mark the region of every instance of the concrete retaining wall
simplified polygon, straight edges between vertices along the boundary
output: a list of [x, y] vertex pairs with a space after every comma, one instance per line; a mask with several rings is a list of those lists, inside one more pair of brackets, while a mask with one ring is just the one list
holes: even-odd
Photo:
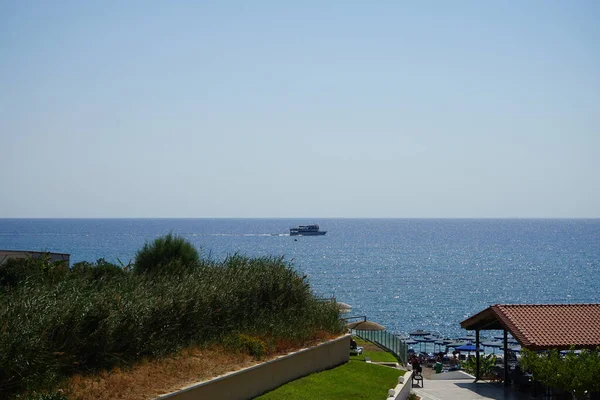
[[398, 383], [398, 385], [393, 389], [395, 393], [393, 400], [406, 400], [410, 394], [412, 387], [412, 377], [413, 371], [407, 371], [402, 378], [404, 378], [403, 383]]
[[340, 365], [349, 361], [350, 335], [346, 335], [314, 347], [305, 349], [250, 367], [196, 384], [179, 391], [158, 397], [161, 400], [224, 399], [230, 400], [239, 399], [247, 399], [257, 396], [291, 381], [304, 376]]

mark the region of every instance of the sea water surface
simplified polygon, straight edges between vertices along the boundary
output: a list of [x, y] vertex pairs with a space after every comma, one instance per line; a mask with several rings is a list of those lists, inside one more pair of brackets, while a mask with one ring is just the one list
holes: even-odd
[[[184, 237], [213, 259], [221, 259], [236, 252], [251, 256], [284, 256], [303, 274], [308, 275], [313, 290], [321, 297], [333, 297], [354, 307], [350, 315], [366, 315], [368, 319], [378, 322], [394, 333], [405, 334], [415, 329], [432, 330], [446, 336], [461, 336], [460, 321], [493, 304], [504, 303], [581, 303], [600, 302], [600, 220], [486, 219], [131, 219], [0, 219], [0, 249], [48, 251], [71, 253], [71, 263], [105, 258], [109, 261], [128, 263], [145, 243], [170, 232]], [[289, 227], [317, 222], [328, 234], [318, 237], [289, 237]]]

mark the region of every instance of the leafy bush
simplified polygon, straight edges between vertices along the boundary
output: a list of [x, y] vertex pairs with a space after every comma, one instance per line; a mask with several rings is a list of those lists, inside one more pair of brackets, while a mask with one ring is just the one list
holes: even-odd
[[[489, 354], [485, 355], [480, 353], [480, 372], [481, 376], [490, 375], [496, 363], [497, 357], [493, 354]], [[471, 357], [461, 363], [461, 367], [467, 372], [471, 374], [476, 374], [476, 357]]]
[[157, 238], [154, 242], [145, 244], [143, 248], [136, 253], [134, 272], [142, 274], [148, 274], [153, 275], [161, 273], [171, 273], [185, 269], [189, 269], [200, 263], [200, 257], [198, 251], [187, 241], [183, 238], [169, 234], [164, 237]]

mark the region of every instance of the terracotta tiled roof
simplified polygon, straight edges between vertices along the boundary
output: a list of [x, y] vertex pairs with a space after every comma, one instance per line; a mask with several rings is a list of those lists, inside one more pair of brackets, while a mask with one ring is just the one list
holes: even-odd
[[572, 346], [576, 348], [594, 348], [600, 346], [600, 304], [518, 304], [514, 305], [498, 304], [490, 307], [462, 322], [461, 326], [466, 329], [493, 329], [504, 328], [508, 330], [522, 346], [534, 350], [538, 350], [551, 348], [566, 349]]

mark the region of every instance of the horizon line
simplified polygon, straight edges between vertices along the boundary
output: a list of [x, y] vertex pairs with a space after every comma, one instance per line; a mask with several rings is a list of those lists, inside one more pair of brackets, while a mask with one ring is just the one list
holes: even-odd
[[329, 220], [336, 219], [341, 220], [345, 219], [364, 220], [374, 219], [405, 220], [498, 220], [572, 220], [576, 219], [581, 220], [589, 220], [600, 219], [600, 217], [488, 217], [396, 217], [303, 217], [262, 217], [225, 217], [221, 216], [217, 217], [208, 217], [204, 216], [200, 217], [82, 217], [0, 217], [0, 220], [14, 220], [18, 219], [41, 220], [56, 220], [60, 219], [67, 220], [81, 220], [85, 219], [92, 220], [105, 220], [109, 219], [118, 220], [147, 220], [154, 219], [173, 220], [177, 219], [181, 220], [186, 219], [260, 219], [280, 220], [301, 219], [325, 219]]

